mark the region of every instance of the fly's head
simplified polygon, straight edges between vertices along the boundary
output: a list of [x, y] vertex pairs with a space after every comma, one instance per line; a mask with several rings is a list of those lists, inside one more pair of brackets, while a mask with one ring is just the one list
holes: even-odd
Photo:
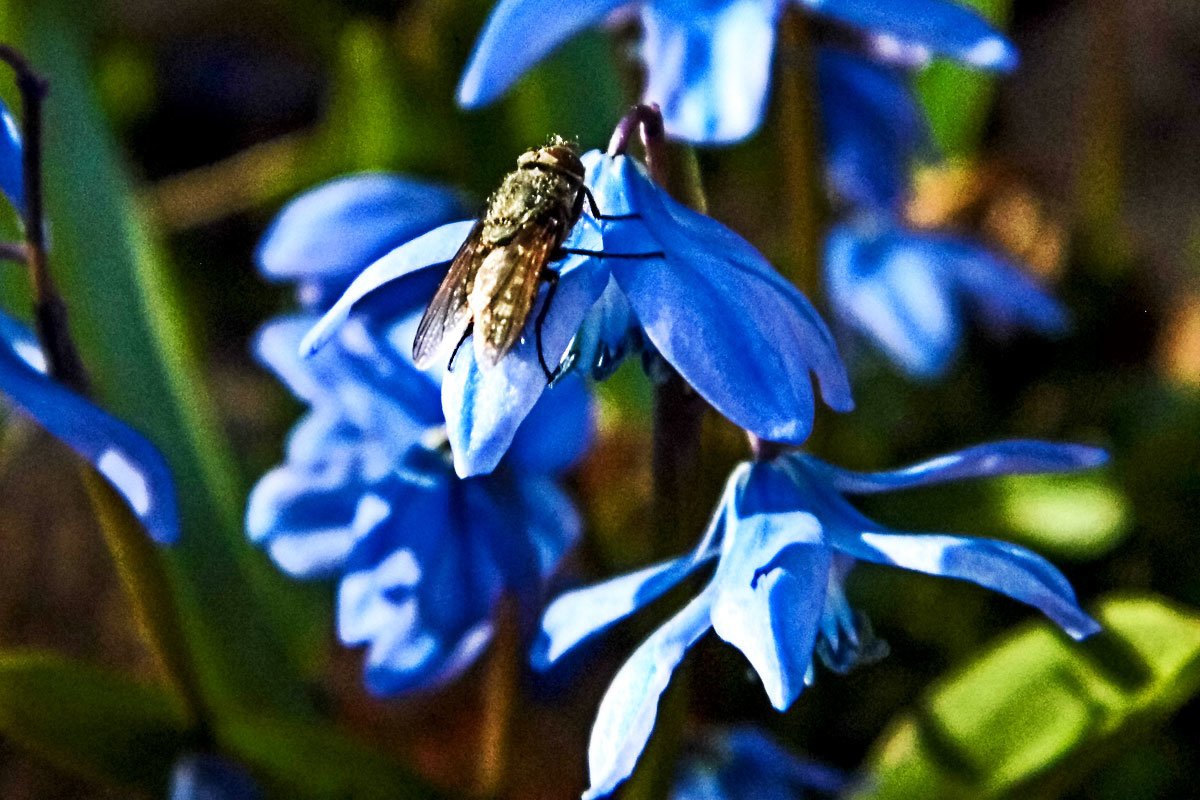
[[518, 158], [518, 169], [542, 169], [565, 176], [580, 184], [585, 181], [585, 169], [580, 158], [580, 148], [576, 142], [554, 136], [545, 146], [528, 150]]

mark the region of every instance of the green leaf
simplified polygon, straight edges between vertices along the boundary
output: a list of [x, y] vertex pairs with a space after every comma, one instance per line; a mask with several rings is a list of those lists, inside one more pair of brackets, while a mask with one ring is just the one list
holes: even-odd
[[179, 701], [170, 692], [160, 687], [142, 684], [120, 674], [71, 661], [52, 654], [34, 652], [20, 653], [0, 653], [0, 733], [61, 767], [92, 779], [140, 788], [162, 796], [175, 758], [190, 735]]
[[933, 685], [915, 709], [897, 718], [876, 744], [868, 761], [868, 780], [855, 798], [878, 800], [919, 797], [929, 800], [948, 798], [1055, 797], [1069, 789], [1087, 771], [1114, 750], [1130, 745], [1131, 737], [1172, 712], [1200, 689], [1200, 614], [1156, 598], [1119, 596], [1102, 600], [1097, 616], [1106, 631], [1083, 644], [1072, 643], [1048, 624], [1029, 626], [1005, 639], [976, 661]]
[[218, 736], [225, 750], [234, 755], [280, 796], [305, 800], [342, 800], [347, 797], [359, 800], [408, 800], [412, 798], [436, 798], [440, 794], [416, 778], [395, 760], [343, 735], [332, 728], [298, 721], [266, 718], [243, 718], [229, 721], [218, 729]]
[[[923, 71], [917, 78], [917, 92], [926, 108], [935, 142], [946, 157], [971, 157], [979, 146], [994, 96], [995, 78], [985, 72], [960, 66], [949, 61], [938, 61]], [[1011, 0], [961, 0], [966, 5], [972, 6], [995, 24], [1002, 27], [1009, 15]]]
[[303, 612], [302, 603], [260, 554], [253, 551], [241, 531], [244, 489], [219, 426], [197, 349], [159, 240], [134, 203], [127, 176], [95, 97], [78, 6], [61, 0], [39, 0], [24, 7], [9, 6], [3, 37], [18, 42], [51, 82], [46, 121], [46, 191], [51, 230], [51, 267], [70, 306], [72, 328], [102, 405], [146, 434], [165, 454], [175, 475], [184, 519], [183, 541], [167, 553], [187, 628], [187, 641], [211, 706], [238, 704], [295, 711], [308, 705], [291, 666], [318, 648], [323, 634]]
[[1097, 558], [1119, 544], [1128, 530], [1128, 500], [1106, 472], [1080, 475], [1044, 475], [1000, 478], [992, 486], [1002, 516], [1014, 533], [1014, 537], [1046, 554], [1081, 559]]

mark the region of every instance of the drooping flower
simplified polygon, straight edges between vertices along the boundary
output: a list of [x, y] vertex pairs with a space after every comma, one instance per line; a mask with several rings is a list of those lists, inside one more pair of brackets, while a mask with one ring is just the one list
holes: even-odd
[[707, 729], [688, 739], [676, 770], [676, 776], [670, 796], [671, 800], [798, 800], [818, 793], [834, 795], [847, 785], [846, 777], [833, 769], [800, 759], [756, 727], [749, 726]]
[[[625, 218], [599, 221], [585, 214], [574, 227], [563, 246], [605, 255], [573, 255], [553, 264], [560, 278], [541, 330], [541, 347], [548, 364], [558, 364], [568, 352], [570, 367], [596, 375], [610, 371], [617, 358], [643, 342], [667, 361], [713, 407], [740, 426], [770, 441], [801, 443], [811, 430], [814, 401], [810, 372], [817, 376], [824, 400], [838, 411], [852, 408], [846, 375], [826, 326], [804, 296], [773, 269], [749, 243], [719, 223], [680, 204], [654, 185], [632, 158], [593, 151], [584, 156], [588, 185], [604, 215]], [[462, 347], [443, 380], [442, 403], [458, 475], [483, 474], [496, 467], [518, 426], [548, 385], [539, 356], [535, 313], [530, 315], [523, 340], [492, 369], [480, 368], [470, 347]], [[474, 223], [469, 220], [443, 226], [392, 251], [361, 274], [304, 342], [305, 352], [315, 351], [354, 312], [379, 325], [397, 310], [423, 306]], [[631, 259], [619, 255], [661, 253], [661, 257]]]
[[589, 745], [590, 797], [603, 797], [630, 774], [653, 728], [659, 698], [689, 647], [710, 630], [741, 650], [759, 676], [774, 707], [786, 710], [814, 676], [814, 651], [839, 672], [859, 660], [878, 656], [876, 646], [857, 623], [841, 587], [846, 572], [856, 559], [974, 582], [1037, 608], [1077, 640], [1097, 632], [1098, 624], [1080, 609], [1069, 583], [1050, 563], [1024, 548], [998, 541], [939, 534], [907, 534], [891, 531], [861, 515], [844, 495], [882, 492], [970, 477], [1077, 470], [1104, 463], [1104, 452], [1084, 446], [1015, 441], [982, 445], [892, 472], [858, 473], [840, 469], [808, 455], [790, 452], [772, 461], [742, 464], [732, 474], [710, 528], [696, 550], [690, 555], [560, 597], [546, 610], [532, 662], [545, 669], [580, 643], [646, 605], [714, 558], [718, 562], [710, 582], [679, 612], [653, 633], [620, 668], [601, 703]]
[[168, 800], [260, 800], [263, 796], [251, 777], [240, 768], [228, 760], [216, 755], [193, 753], [180, 758], [173, 769], [168, 790]]
[[949, 368], [969, 318], [976, 319], [996, 334], [1024, 327], [1045, 335], [1060, 335], [1067, 327], [1067, 311], [1019, 267], [965, 236], [908, 230], [903, 221], [903, 209], [908, 197], [910, 173], [915, 159], [932, 151], [925, 119], [902, 71], [847, 54], [824, 49], [820, 57], [819, 79], [826, 144], [828, 180], [835, 197], [848, 207], [847, 219], [827, 233], [824, 264], [825, 286], [835, 316], [847, 329], [873, 342], [911, 377], [934, 378]]
[[[263, 476], [252, 493], [247, 511], [249, 537], [266, 548], [279, 567], [296, 578], [330, 578], [338, 580], [337, 634], [346, 645], [366, 645], [366, 684], [377, 695], [431, 687], [452, 678], [469, 665], [491, 638], [491, 610], [506, 592], [530, 606], [545, 577], [578, 534], [579, 518], [555, 479], [579, 457], [589, 440], [588, 398], [578, 380], [566, 381], [547, 393], [515, 435], [512, 447], [492, 474], [463, 481], [455, 475], [446, 445], [438, 378], [419, 371], [410, 363], [415, 317], [411, 312], [384, 325], [356, 318], [340, 328], [330, 344], [308, 359], [299, 358], [299, 341], [318, 318], [314, 312], [275, 319], [259, 331], [256, 354], [310, 409], [289, 438], [285, 463]], [[326, 264], [297, 257], [291, 274], [314, 297], [329, 297]], [[406, 212], [429, 228], [445, 219], [433, 204], [418, 204]]]
[[[661, 105], [668, 133], [698, 143], [733, 142], [753, 133], [761, 122], [769, 84], [776, 26], [788, 0], [657, 0], [632, 4], [639, 13], [643, 34], [640, 53], [648, 77], [643, 102]], [[794, 0], [790, 5], [864, 32], [875, 56], [907, 63], [924, 63], [934, 55], [946, 56], [977, 67], [1007, 71], [1016, 65], [1016, 52], [1008, 41], [972, 10], [947, 0]], [[546, 0], [500, 0], [480, 37], [459, 87], [459, 103], [468, 108], [493, 102], [530, 68], [579, 31], [598, 24], [618, 8], [631, 5], [628, 0], [588, 0], [567, 6]]]
[[[24, 324], [0, 311], [0, 392], [10, 403], [86, 460], [111, 484], [154, 540], [167, 545], [178, 539], [180, 525], [173, 478], [163, 455], [139, 433], [49, 376], [46, 357], [36, 337]], [[19, 212], [24, 210], [21, 136], [8, 110], [0, 105], [0, 188]]]

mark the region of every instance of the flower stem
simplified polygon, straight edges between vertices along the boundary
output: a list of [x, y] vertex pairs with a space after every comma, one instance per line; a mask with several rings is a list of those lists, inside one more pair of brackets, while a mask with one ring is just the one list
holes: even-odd
[[[159, 552], [118, 496], [90, 465], [81, 464], [81, 475], [144, 639], [172, 684], [176, 687], [190, 717], [199, 723], [199, 736], [205, 736], [206, 706], [183, 633], [182, 620], [169, 577]], [[50, 376], [84, 397], [90, 395], [90, 381], [69, 329], [67, 306], [50, 274], [46, 246], [43, 183], [43, 106], [50, 87], [47, 79], [34, 70], [24, 55], [10, 45], [0, 43], [0, 59], [13, 69], [22, 102], [22, 168], [24, 199], [24, 262], [28, 265], [34, 297], [35, 330], [45, 355]]]
[[[666, 366], [667, 377], [655, 385], [652, 442], [654, 553], [658, 558], [681, 551], [695, 534], [692, 509], [703, 507], [703, 500], [695, 495], [700, 483], [699, 463], [701, 428], [707, 404], [676, 371]], [[619, 124], [609, 144], [609, 155], [624, 153], [635, 130], [640, 130], [650, 177], [673, 197], [701, 212], [707, 208], [694, 150], [666, 142], [661, 113], [656, 105], [637, 105]], [[672, 684], [660, 702], [657, 726], [638, 767], [626, 785], [623, 796], [626, 800], [667, 797], [685, 726], [688, 706], [688, 671], [685, 664], [673, 674]]]
[[509, 741], [513, 714], [515, 710], [523, 654], [519, 608], [516, 596], [506, 595], [499, 602], [494, 621], [495, 630], [485, 677], [483, 718], [478, 753], [477, 794], [482, 797], [501, 797], [506, 787]]
[[787, 276], [811, 299], [816, 299], [820, 283], [823, 235], [827, 220], [826, 198], [823, 191], [819, 109], [816, 83], [817, 75], [816, 54], [804, 15], [795, 9], [787, 9], [780, 27], [781, 50], [786, 61], [779, 73], [778, 94], [781, 113], [777, 130], [788, 218], [789, 244], [794, 253], [792, 274]]

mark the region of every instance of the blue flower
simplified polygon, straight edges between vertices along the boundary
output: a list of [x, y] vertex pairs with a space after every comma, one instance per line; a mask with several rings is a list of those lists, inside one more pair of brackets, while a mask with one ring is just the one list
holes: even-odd
[[913, 159], [932, 150], [927, 125], [901, 71], [829, 49], [820, 55], [819, 80], [826, 142], [828, 179], [834, 194], [851, 208], [850, 218], [827, 233], [824, 268], [826, 288], [835, 317], [849, 329], [873, 341], [903, 370], [915, 378], [933, 378], [947, 370], [961, 339], [968, 311], [995, 333], [1003, 334], [1021, 326], [1049, 336], [1063, 333], [1068, 325], [1066, 309], [1014, 264], [962, 236], [907, 230], [901, 222]]
[[[310, 409], [289, 437], [285, 463], [265, 475], [253, 490], [247, 510], [247, 530], [285, 572], [297, 578], [335, 578], [338, 582], [337, 634], [346, 645], [366, 645], [366, 684], [377, 695], [431, 687], [453, 678], [475, 658], [491, 637], [490, 611], [504, 593], [512, 593], [527, 609], [536, 599], [544, 578], [579, 533], [578, 515], [555, 479], [581, 455], [590, 438], [589, 400], [579, 380], [567, 380], [547, 393], [525, 420], [505, 458], [491, 475], [462, 481], [455, 475], [446, 443], [438, 376], [419, 372], [409, 360], [417, 316], [410, 314], [380, 325], [356, 318], [341, 327], [329, 345], [307, 360], [299, 357], [299, 342], [319, 317], [311, 311], [273, 320], [258, 333], [256, 354]], [[295, 279], [326, 297], [327, 263], [296, 258]], [[407, 211], [429, 227], [441, 221], [431, 205], [419, 205]], [[353, 226], [332, 228], [352, 235]]]
[[1068, 317], [1062, 306], [1016, 266], [972, 241], [946, 234], [909, 231], [896, 227], [875, 228], [869, 221], [836, 225], [827, 238], [825, 273], [827, 291], [835, 314], [855, 331], [869, 338], [908, 374], [920, 378], [936, 377], [948, 367], [961, 339], [968, 310], [995, 333], [1004, 334], [1019, 326], [1050, 336], [1065, 332]]
[[224, 758], [213, 755], [192, 753], [180, 758], [172, 771], [168, 793], [168, 800], [260, 800], [263, 796], [254, 782], [244, 771]]
[[924, 111], [908, 85], [906, 74], [893, 67], [879, 64], [865, 58], [825, 47], [819, 50], [817, 83], [824, 142], [825, 174], [835, 198], [853, 208], [895, 218], [902, 214], [909, 195], [910, 171], [915, 158], [934, 156], [934, 147]]
[[92, 465], [116, 490], [152, 538], [161, 545], [177, 541], [180, 526], [174, 483], [169, 467], [160, 452], [139, 433], [48, 376], [46, 360], [34, 334], [19, 322], [0, 311], [0, 391], [13, 406], [30, 417]]
[[[159, 451], [140, 434], [48, 376], [48, 362], [36, 337], [24, 324], [0, 311], [0, 392], [19, 410], [30, 417], [92, 465], [110, 483], [156, 543], [169, 544], [177, 540], [180, 526], [173, 479], [168, 465]], [[8, 109], [0, 102], [0, 188], [18, 212], [24, 213], [23, 152], [20, 132]]]
[[[584, 155], [588, 184], [604, 214], [636, 217], [599, 222], [585, 214], [573, 229], [564, 246], [606, 253], [605, 258], [574, 254], [556, 263], [559, 285], [542, 327], [542, 350], [549, 364], [558, 364], [567, 353], [571, 367], [598, 375], [612, 370], [615, 360], [644, 342], [665, 359], [705, 400], [734, 423], [770, 441], [801, 443], [811, 430], [814, 401], [810, 372], [816, 373], [824, 400], [836, 410], [850, 410], [852, 403], [845, 373], [828, 330], [809, 302], [746, 241], [712, 219], [680, 205], [652, 183], [635, 160], [593, 152]], [[518, 426], [547, 386], [537, 351], [533, 313], [522, 341], [492, 369], [480, 368], [470, 347], [460, 348], [453, 370], [443, 376], [442, 403], [458, 474], [463, 477], [493, 470], [508, 447]], [[470, 220], [443, 226], [393, 251], [361, 273], [305, 341], [304, 352], [313, 352], [354, 312], [377, 325], [393, 317], [397, 310], [423, 307], [474, 223]], [[661, 258], [632, 260], [617, 255], [661, 253]]]
[[[648, 75], [644, 101], [661, 105], [668, 133], [698, 143], [732, 142], [751, 134], [761, 122], [769, 83], [776, 27], [787, 0], [657, 0], [637, 4], [644, 36], [640, 51]], [[883, 59], [922, 64], [936, 53], [979, 67], [1006, 71], [1016, 65], [1016, 52], [1008, 41], [972, 10], [947, 0], [794, 0], [793, 6], [864, 31], [874, 54]], [[548, 0], [501, 0], [494, 9], [459, 85], [459, 103], [468, 108], [493, 102], [530, 68], [579, 31], [597, 24], [629, 0], [584, 0], [567, 6]]]
[[1024, 548], [998, 541], [937, 534], [905, 534], [891, 531], [862, 516], [843, 496], [888, 491], [970, 477], [1083, 469], [1105, 462], [1104, 452], [1081, 446], [1015, 441], [983, 445], [891, 472], [863, 474], [840, 469], [808, 455], [790, 453], [769, 462], [740, 464], [729, 480], [712, 524], [697, 549], [690, 555], [560, 597], [547, 609], [532, 657], [535, 665], [544, 669], [580, 643], [646, 605], [714, 558], [718, 562], [710, 582], [679, 612], [653, 633], [619, 670], [600, 705], [589, 748], [590, 798], [606, 794], [629, 775], [652, 730], [659, 698], [685, 651], [710, 629], [741, 650], [760, 677], [773, 706], [783, 711], [814, 678], [813, 654], [826, 655], [834, 668], [842, 672], [858, 658], [874, 658], [879, 652], [848, 607], [841, 585], [846, 571], [856, 559], [974, 582], [1036, 607], [1078, 640], [1097, 632], [1098, 625], [1080, 609], [1069, 583], [1051, 564]]
[[751, 725], [707, 730], [689, 740], [677, 768], [675, 782], [670, 796], [671, 800], [799, 800], [810, 789], [826, 794], [837, 794], [847, 785], [847, 779], [835, 770], [799, 759], [766, 734]]

